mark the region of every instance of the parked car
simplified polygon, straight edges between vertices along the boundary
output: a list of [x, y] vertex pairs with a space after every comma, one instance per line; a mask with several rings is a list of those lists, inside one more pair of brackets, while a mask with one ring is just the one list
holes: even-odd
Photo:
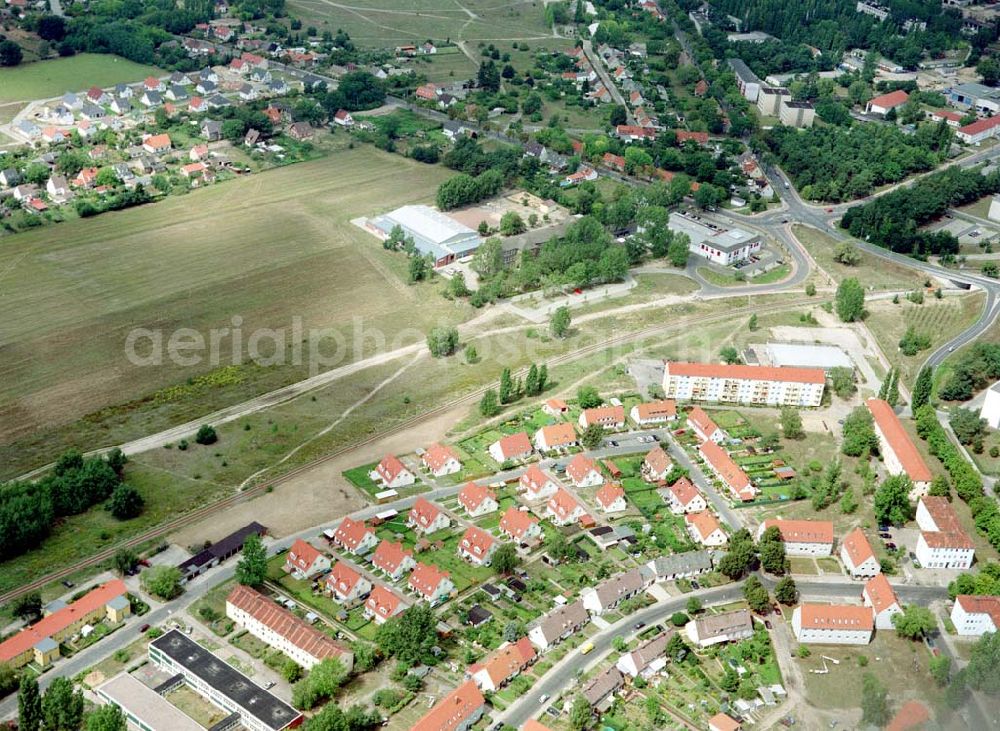
[[144, 633], [151, 628], [149, 623], [145, 623], [139, 627], [139, 632], [140, 634]]
[[772, 625], [769, 619], [764, 621], [765, 627], [769, 630], [773, 629], [772, 628]]
[[547, 694], [542, 694], [539, 698], [539, 704], [544, 704], [551, 697]]
[[646, 625], [646, 623], [644, 622], [638, 622], [633, 626], [634, 630], [639, 630], [643, 629]]

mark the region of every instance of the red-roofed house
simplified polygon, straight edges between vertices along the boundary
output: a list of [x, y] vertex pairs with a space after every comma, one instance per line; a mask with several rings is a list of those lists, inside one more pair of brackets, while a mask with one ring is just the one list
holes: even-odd
[[441, 571], [435, 566], [418, 562], [408, 578], [408, 587], [432, 606], [447, 600], [456, 589], [447, 572]]
[[951, 614], [951, 618], [957, 632], [961, 636], [981, 636], [987, 632], [996, 632], [1000, 626], [1000, 597], [987, 596], [957, 595]]
[[708, 507], [705, 498], [687, 477], [682, 476], [673, 484], [658, 492], [662, 495], [666, 496], [671, 512], [677, 515], [705, 511]]
[[459, 472], [462, 466], [456, 454], [448, 447], [434, 442], [421, 456], [421, 460], [424, 466], [430, 473], [436, 477], [440, 477]]
[[602, 162], [604, 166], [622, 173], [625, 172], [625, 166], [626, 162], [624, 157], [608, 152], [603, 155]]
[[200, 178], [206, 171], [208, 169], [204, 162], [198, 162], [194, 162], [183, 165], [180, 170], [181, 175], [186, 178]]
[[[738, 731], [742, 728], [739, 722], [724, 713], [721, 712], [709, 719], [709, 731]], [[704, 81], [699, 83], [705, 83]]]
[[315, 628], [262, 594], [247, 586], [236, 585], [226, 599], [226, 613], [229, 618], [246, 628], [249, 632], [267, 644], [281, 651], [308, 670], [325, 659], [337, 658], [349, 672], [353, 667], [353, 653], [325, 633]]
[[932, 121], [937, 122], [945, 121], [948, 126], [955, 127], [959, 127], [962, 119], [964, 115], [955, 111], [938, 109], [940, 110], [930, 110], [926, 112], [927, 117]]
[[444, 697], [426, 714], [412, 726], [411, 731], [468, 731], [483, 715], [485, 708], [485, 700], [481, 692], [473, 681], [469, 680]]
[[829, 605], [804, 603], [793, 610], [792, 626], [796, 639], [801, 643], [866, 645], [870, 642], [874, 628], [874, 618], [870, 608], [856, 605]]
[[862, 578], [867, 579], [874, 577], [881, 572], [881, 567], [867, 538], [859, 526], [845, 536], [842, 541], [840, 555], [841, 559], [851, 576], [856, 579]]
[[514, 643], [506, 642], [481, 662], [470, 666], [467, 673], [480, 689], [487, 691], [494, 692], [500, 689], [533, 663], [537, 656], [535, 649], [526, 636]]
[[700, 79], [696, 84], [694, 88], [694, 92], [695, 96], [699, 97], [703, 97], [709, 90], [709, 85], [704, 79]]
[[901, 106], [907, 102], [909, 98], [908, 92], [902, 90], [898, 90], [873, 98], [866, 104], [865, 113], [883, 116], [887, 115], [889, 111]]
[[519, 485], [526, 493], [526, 497], [533, 500], [538, 500], [546, 498], [554, 494], [559, 488], [559, 484], [552, 478], [547, 475], [541, 468], [536, 465], [531, 465], [520, 478]]
[[594, 487], [602, 484], [605, 480], [593, 460], [580, 453], [572, 458], [566, 466], [566, 475], [576, 488]]
[[921, 531], [915, 552], [918, 560], [923, 568], [966, 569], [970, 568], [974, 557], [974, 545], [963, 529], [953, 508], [945, 497], [925, 496], [919, 500], [916, 513], [916, 521]]
[[933, 476], [910, 437], [888, 402], [880, 399], [868, 399], [866, 404], [873, 417], [875, 429], [879, 442], [879, 448], [887, 472], [892, 475], [906, 474], [914, 484], [908, 498], [914, 500], [926, 494], [929, 489]]
[[458, 501], [470, 517], [479, 517], [497, 511], [499, 507], [495, 494], [490, 487], [478, 485], [473, 482], [469, 482], [458, 493]]
[[625, 424], [625, 414], [623, 406], [607, 406], [587, 409], [583, 410], [579, 418], [579, 424], [581, 428], [585, 428], [591, 425], [598, 424], [605, 428], [614, 430], [623, 428]]
[[967, 144], [979, 144], [984, 141], [997, 135], [997, 132], [1000, 127], [1000, 116], [995, 116], [979, 119], [956, 130], [956, 137], [963, 142]]
[[153, 76], [149, 76], [144, 81], [144, 89], [150, 91], [164, 91], [166, 87], [163, 81]]
[[613, 513], [625, 511], [628, 507], [625, 498], [625, 491], [618, 483], [607, 483], [597, 490], [595, 494], [595, 498], [598, 504], [605, 513]]
[[460, 540], [457, 551], [459, 556], [479, 566], [490, 566], [492, 556], [499, 544], [490, 533], [476, 526], [470, 526]]
[[555, 494], [550, 498], [546, 506], [546, 514], [557, 526], [564, 526], [574, 523], [587, 514], [583, 506], [564, 488], [559, 488]]
[[821, 368], [782, 367], [681, 362], [665, 362], [663, 388], [666, 397], [684, 401], [699, 401], [777, 406], [816, 407], [820, 405], [825, 385], [825, 371]]
[[45, 668], [60, 655], [58, 644], [79, 632], [84, 625], [106, 620], [112, 623], [119, 623], [131, 614], [126, 585], [119, 578], [102, 584], [75, 601], [52, 612], [36, 623], [19, 631], [0, 643], [0, 662], [8, 663], [12, 668], [19, 668], [31, 662]]
[[707, 132], [697, 132], [682, 130], [674, 130], [678, 144], [682, 144], [686, 142], [691, 141], [703, 146], [708, 144], [709, 137]]
[[312, 545], [301, 539], [297, 539], [292, 545], [286, 555], [284, 571], [297, 579], [310, 579], [330, 569], [331, 564], [329, 558], [323, 554]]
[[578, 444], [578, 438], [573, 425], [567, 422], [562, 422], [540, 428], [536, 433], [534, 439], [535, 447], [541, 452], [565, 450]]
[[379, 544], [379, 540], [374, 531], [369, 528], [363, 521], [356, 521], [349, 517], [345, 517], [334, 533], [332, 541], [354, 555], [364, 555]]
[[555, 398], [550, 398], [545, 403], [542, 408], [544, 412], [554, 417], [559, 418], [568, 412], [568, 404], [563, 400]]
[[687, 529], [693, 540], [706, 547], [718, 547], [726, 544], [728, 539], [715, 516], [709, 510], [685, 515], [685, 521]]
[[335, 124], [345, 127], [350, 127], [354, 125], [354, 120], [351, 114], [347, 110], [341, 109], [335, 113], [334, 120]]
[[415, 475], [394, 455], [386, 455], [369, 475], [373, 481], [381, 482], [386, 489], [395, 489], [415, 484]]
[[902, 609], [894, 590], [884, 574], [880, 573], [866, 582], [862, 595], [864, 604], [872, 608], [876, 629], [895, 629], [892, 620], [892, 616], [901, 613]]
[[526, 432], [519, 432], [512, 435], [504, 436], [489, 447], [489, 454], [495, 461], [501, 464], [507, 461], [522, 460], [530, 457], [533, 452], [531, 442]]
[[700, 445], [699, 450], [706, 464], [710, 469], [728, 488], [740, 501], [750, 501], [754, 499], [757, 493], [746, 473], [732, 460], [727, 451], [712, 441], [705, 441]]
[[418, 87], [415, 92], [415, 96], [419, 99], [432, 101], [437, 99], [437, 89], [435, 85], [431, 83], [427, 83]]
[[756, 537], [758, 541], [766, 530], [773, 527], [777, 528], [785, 545], [786, 554], [790, 556], [831, 556], [834, 541], [833, 532], [833, 523], [829, 521], [796, 520], [769, 519], [762, 522], [757, 531]]
[[343, 561], [338, 561], [332, 568], [330, 573], [325, 578], [326, 587], [334, 601], [350, 606], [360, 601], [372, 591], [372, 584], [356, 570]]
[[583, 166], [576, 172], [566, 175], [560, 183], [560, 187], [568, 187], [580, 184], [587, 181], [597, 180], [599, 176], [596, 170], [589, 167]]
[[688, 413], [687, 418], [688, 424], [699, 438], [704, 441], [710, 441], [720, 444], [726, 439], [726, 435], [724, 431], [715, 424], [715, 423], [701, 407], [694, 406]]
[[629, 125], [618, 125], [615, 131], [615, 135], [627, 143], [635, 141], [639, 141], [647, 139], [655, 139], [656, 135], [656, 130], [652, 128]]
[[376, 625], [380, 625], [405, 609], [400, 597], [384, 586], [376, 585], [365, 602], [364, 615], [367, 619], [374, 621]]
[[499, 525], [499, 529], [502, 534], [521, 544], [540, 536], [542, 531], [538, 521], [526, 510], [520, 510], [511, 504], [501, 518]]
[[676, 402], [672, 400], [658, 400], [638, 404], [632, 407], [629, 414], [632, 421], [639, 426], [645, 426], [665, 423], [676, 420], [677, 416]]
[[171, 151], [172, 145], [169, 135], [164, 133], [164, 134], [149, 135], [143, 142], [142, 146], [145, 151], [154, 154], [161, 154]]
[[189, 159], [193, 161], [199, 161], [208, 157], [209, 153], [209, 147], [205, 144], [198, 144], [190, 148], [189, 153]]
[[371, 560], [374, 567], [382, 571], [396, 582], [407, 572], [416, 567], [412, 551], [404, 549], [402, 542], [393, 542], [383, 539], [374, 552]]
[[663, 448], [657, 445], [648, 452], [641, 467], [641, 473], [644, 479], [649, 482], [659, 482], [665, 480], [670, 473], [672, 468], [672, 461]]
[[416, 501], [409, 512], [407, 526], [422, 534], [429, 534], [449, 527], [451, 523], [449, 516], [437, 505], [420, 496]]

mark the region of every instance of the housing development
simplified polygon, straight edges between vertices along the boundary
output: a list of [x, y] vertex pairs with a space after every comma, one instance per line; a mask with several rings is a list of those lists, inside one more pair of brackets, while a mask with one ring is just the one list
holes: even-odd
[[590, 0], [318, 3], [301, 0], [112, 3], [5, 0], [0, 22], [0, 723], [28, 731], [403, 731], [596, 731], [796, 729], [992, 729], [1000, 715], [1000, 170], [1000, 5], [989, 0]]

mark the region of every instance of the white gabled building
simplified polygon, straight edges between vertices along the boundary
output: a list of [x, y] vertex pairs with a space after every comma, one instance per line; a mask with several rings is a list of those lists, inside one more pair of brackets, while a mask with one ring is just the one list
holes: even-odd
[[871, 608], [863, 606], [845, 605], [801, 604], [793, 610], [792, 627], [796, 638], [800, 643], [866, 645], [870, 642], [874, 629], [874, 620]]
[[642, 403], [633, 406], [629, 413], [631, 420], [638, 426], [650, 426], [670, 422], [677, 419], [677, 411], [676, 402], [672, 400], [659, 400], [650, 402]]
[[574, 456], [566, 466], [566, 475], [571, 481], [575, 487], [582, 488], [595, 487], [601, 485], [604, 481], [603, 476], [593, 460], [592, 460], [581, 453]]
[[687, 477], [682, 476], [673, 484], [658, 491], [661, 495], [665, 496], [672, 513], [676, 515], [701, 512], [707, 510], [708, 505], [704, 497]]
[[574, 426], [567, 422], [561, 422], [540, 428], [536, 433], [534, 439], [535, 448], [540, 452], [561, 451], [566, 450], [578, 444], [578, 438]]
[[852, 578], [858, 579], [862, 578], [869, 579], [881, 573], [881, 566], [867, 538], [859, 526], [844, 537], [841, 544], [840, 557]]
[[733, 403], [777, 406], [818, 407], [821, 403], [825, 385], [825, 372], [820, 368], [806, 368], [678, 362], [669, 362], [665, 363], [663, 387], [667, 398], [683, 401], [701, 401], [715, 403]]
[[614, 483], [606, 483], [596, 491], [595, 496], [596, 501], [604, 513], [614, 513], [626, 511], [628, 506], [625, 497], [625, 492], [621, 485]]
[[919, 501], [916, 513], [916, 521], [921, 532], [918, 538], [915, 554], [922, 567], [927, 568], [963, 570], [970, 568], [974, 558], [974, 545], [961, 526], [956, 513], [946, 497], [924, 496]]
[[721, 444], [726, 438], [726, 433], [720, 428], [716, 424], [702, 408], [695, 406], [687, 413], [687, 423], [699, 438], [703, 441], [711, 441], [717, 444]]
[[694, 541], [706, 547], [719, 547], [724, 545], [728, 542], [728, 538], [714, 515], [709, 510], [685, 515], [685, 522], [689, 534]]
[[649, 482], [660, 482], [666, 480], [672, 469], [673, 463], [669, 456], [661, 446], [657, 445], [650, 450], [645, 457], [641, 468], [641, 472], [643, 479]]
[[555, 494], [551, 497], [546, 505], [545, 515], [557, 526], [565, 526], [574, 523], [587, 514], [585, 508], [565, 488], [559, 488]]
[[979, 637], [988, 632], [996, 633], [1000, 624], [1000, 597], [991, 596], [957, 595], [951, 614], [951, 619], [958, 635]]
[[895, 615], [902, 613], [902, 608], [894, 591], [885, 574], [879, 573], [864, 584], [863, 596], [864, 605], [872, 609], [876, 628], [882, 630], [891, 630], [895, 628], [891, 618]]
[[414, 484], [415, 477], [395, 455], [387, 455], [370, 474], [372, 481], [381, 482], [386, 489], [396, 489]]
[[537, 465], [530, 465], [520, 478], [519, 483], [520, 488], [524, 490], [527, 498], [533, 500], [541, 500], [552, 496], [559, 488], [559, 483], [547, 474]]
[[886, 401], [878, 399], [869, 399], [866, 403], [873, 418], [875, 431], [879, 442], [879, 449], [887, 472], [891, 475], [907, 475], [914, 485], [908, 497], [914, 501], [928, 492], [933, 475], [890, 405]]
[[440, 477], [456, 473], [462, 469], [462, 465], [454, 451], [450, 448], [439, 443], [434, 443], [421, 456], [421, 461], [424, 467], [435, 477]]
[[489, 566], [493, 555], [499, 544], [489, 532], [476, 526], [469, 526], [459, 543], [457, 551], [460, 557], [479, 566]]
[[470, 517], [475, 518], [497, 511], [499, 507], [495, 494], [491, 488], [477, 484], [469, 481], [458, 493], [458, 499], [459, 503]]
[[833, 535], [833, 521], [790, 520], [774, 519], [769, 519], [761, 523], [755, 536], [758, 542], [766, 530], [772, 527], [777, 528], [785, 545], [786, 556], [828, 556], [832, 554], [834, 540]]
[[667, 665], [666, 649], [674, 632], [672, 631], [657, 635], [639, 646], [636, 650], [622, 655], [617, 662], [616, 666], [620, 672], [633, 678], [642, 677], [647, 680], [662, 670]]
[[449, 516], [437, 505], [420, 496], [415, 502], [408, 515], [407, 526], [422, 534], [430, 534], [448, 528], [451, 523]]
[[722, 643], [739, 641], [751, 637], [754, 631], [752, 615], [747, 608], [718, 614], [705, 614], [697, 619], [690, 621], [685, 626], [685, 631], [690, 641], [702, 648]]

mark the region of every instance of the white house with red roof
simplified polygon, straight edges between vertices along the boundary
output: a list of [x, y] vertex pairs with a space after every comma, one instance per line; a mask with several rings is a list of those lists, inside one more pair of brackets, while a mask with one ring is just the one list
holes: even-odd
[[500, 520], [499, 529], [501, 533], [519, 544], [525, 543], [541, 536], [542, 530], [538, 521], [526, 510], [521, 510], [511, 504]]
[[543, 411], [553, 417], [559, 418], [565, 415], [569, 409], [568, 405], [564, 400], [556, 398], [549, 398], [542, 407]]
[[785, 551], [787, 556], [828, 556], [832, 555], [834, 539], [832, 521], [796, 520], [769, 519], [764, 521], [759, 525], [756, 535], [756, 540], [760, 540], [766, 530], [773, 527], [777, 528], [785, 545]]
[[332, 568], [330, 573], [325, 577], [325, 585], [334, 601], [350, 606], [359, 602], [371, 592], [372, 584], [359, 572], [343, 561], [338, 561]]
[[706, 547], [716, 547], [723, 546], [728, 542], [728, 538], [715, 516], [709, 510], [685, 515], [685, 523], [689, 534], [694, 541]]
[[554, 523], [559, 526], [565, 526], [576, 522], [587, 513], [583, 506], [564, 488], [560, 487], [547, 503], [545, 514]]
[[168, 134], [164, 134], [149, 135], [143, 141], [142, 147], [147, 152], [158, 155], [168, 152], [172, 149], [172, 144], [171, 139]]
[[671, 512], [676, 515], [705, 511], [708, 507], [707, 502], [701, 493], [687, 477], [682, 476], [672, 485], [665, 487], [659, 493], [666, 498]]
[[966, 595], [957, 595], [951, 614], [951, 619], [958, 635], [980, 637], [987, 632], [994, 633], [1000, 628], [1000, 597], [992, 596]]
[[418, 534], [429, 534], [446, 528], [451, 525], [451, 520], [441, 507], [420, 496], [415, 502], [408, 514], [407, 526], [414, 529]]
[[650, 450], [646, 455], [641, 468], [642, 477], [648, 482], [660, 482], [666, 480], [672, 469], [673, 463], [669, 456], [661, 446], [657, 445]]
[[526, 636], [513, 643], [505, 642], [499, 648], [489, 655], [481, 662], [469, 666], [467, 674], [481, 690], [495, 692], [512, 680], [536, 660], [537, 654], [531, 642]]
[[447, 600], [455, 589], [454, 583], [450, 580], [448, 572], [442, 571], [432, 565], [418, 562], [409, 577], [408, 582], [409, 588], [432, 606]]
[[348, 110], [340, 109], [335, 113], [333, 121], [336, 124], [343, 127], [350, 127], [354, 125], [354, 119]]
[[460, 557], [480, 566], [489, 566], [493, 555], [499, 544], [490, 533], [476, 526], [470, 526], [459, 541], [457, 551]]
[[490, 445], [488, 450], [491, 457], [497, 462], [501, 464], [508, 461], [526, 460], [533, 452], [531, 442], [526, 432], [519, 432], [512, 435], [505, 436]]
[[641, 426], [649, 426], [668, 423], [677, 419], [677, 410], [676, 401], [666, 399], [637, 404], [631, 408], [629, 415], [634, 424]]
[[609, 482], [605, 484], [596, 491], [595, 496], [596, 501], [605, 514], [627, 511], [628, 506], [625, 497], [625, 492], [621, 485]]
[[524, 490], [527, 498], [534, 500], [544, 499], [554, 494], [559, 488], [559, 484], [551, 477], [547, 474], [537, 465], [530, 465], [522, 475], [519, 480], [519, 487]]
[[483, 715], [486, 705], [484, 697], [473, 681], [469, 680], [445, 696], [411, 727], [409, 731], [467, 731], [475, 725]]
[[330, 569], [330, 559], [313, 546], [302, 539], [297, 539], [287, 552], [284, 567], [285, 572], [290, 574], [297, 579], [311, 579]]
[[757, 494], [757, 489], [753, 486], [749, 477], [732, 459], [726, 450], [713, 441], [704, 441], [699, 448], [699, 452], [712, 473], [740, 500], [745, 502], [753, 500]]
[[879, 450], [887, 471], [891, 475], [906, 474], [914, 484], [908, 498], [915, 500], [928, 493], [933, 476], [919, 451], [888, 402], [880, 399], [868, 399], [866, 404], [873, 418], [875, 431], [879, 442]]
[[365, 555], [379, 544], [379, 540], [375, 532], [362, 521], [357, 521], [349, 517], [345, 517], [336, 530], [332, 538], [333, 542], [354, 555]]
[[929, 568], [964, 570], [970, 568], [974, 558], [974, 544], [963, 529], [953, 508], [945, 497], [925, 496], [919, 500], [916, 513], [916, 521], [921, 532], [918, 538], [915, 554], [922, 567]]
[[416, 564], [411, 550], [405, 549], [402, 542], [393, 542], [383, 539], [372, 555], [371, 560], [373, 566], [383, 572], [394, 581], [398, 581], [407, 572], [412, 570]]
[[709, 731], [741, 731], [742, 727], [741, 723], [724, 713], [720, 712], [709, 719], [708, 724]]
[[688, 413], [687, 418], [688, 425], [701, 440], [706, 441], [710, 441], [720, 444], [726, 439], [726, 433], [720, 428], [715, 423], [701, 407], [694, 406]]
[[400, 597], [384, 586], [376, 585], [371, 592], [365, 602], [364, 616], [377, 625], [381, 625], [390, 618], [403, 611], [405, 607]]
[[594, 487], [603, 484], [604, 480], [603, 476], [597, 467], [595, 462], [581, 453], [574, 456], [566, 466], [566, 475], [576, 488], [581, 488]]
[[876, 629], [895, 629], [892, 618], [895, 614], [899, 614], [903, 611], [893, 588], [884, 574], [879, 573], [865, 583], [862, 595], [864, 605], [872, 608]]
[[494, 492], [491, 487], [479, 485], [474, 482], [469, 482], [457, 493], [458, 501], [469, 517], [476, 518], [496, 511], [500, 508]]
[[866, 105], [865, 110], [865, 114], [872, 114], [885, 117], [891, 110], [902, 106], [908, 101], [909, 97], [908, 93], [904, 90], [897, 90], [892, 92], [872, 98]]
[[867, 538], [861, 528], [857, 527], [843, 538], [841, 544], [840, 557], [852, 578], [859, 579], [869, 579], [881, 573], [881, 566]]
[[562, 451], [578, 445], [579, 441], [574, 426], [566, 421], [552, 425], [544, 426], [537, 431], [534, 438], [535, 447], [541, 452]]
[[416, 477], [395, 455], [386, 455], [370, 474], [370, 478], [374, 481], [382, 483], [386, 489], [396, 489], [414, 484]]
[[625, 424], [625, 412], [623, 406], [602, 406], [583, 410], [580, 415], [578, 422], [581, 428], [585, 428], [592, 425], [599, 425], [607, 429], [615, 430], [623, 428]]
[[874, 628], [874, 619], [872, 611], [869, 607], [854, 605], [832, 605], [803, 603], [793, 610], [792, 626], [796, 639], [801, 643], [860, 645], [867, 645], [871, 640]]
[[162, 80], [153, 76], [149, 76], [144, 80], [143, 85], [144, 89], [148, 91], [157, 91], [161, 92], [165, 90], [166, 86]]
[[462, 465], [454, 451], [450, 448], [439, 443], [433, 443], [421, 456], [421, 461], [424, 467], [435, 477], [439, 477], [460, 472]]

